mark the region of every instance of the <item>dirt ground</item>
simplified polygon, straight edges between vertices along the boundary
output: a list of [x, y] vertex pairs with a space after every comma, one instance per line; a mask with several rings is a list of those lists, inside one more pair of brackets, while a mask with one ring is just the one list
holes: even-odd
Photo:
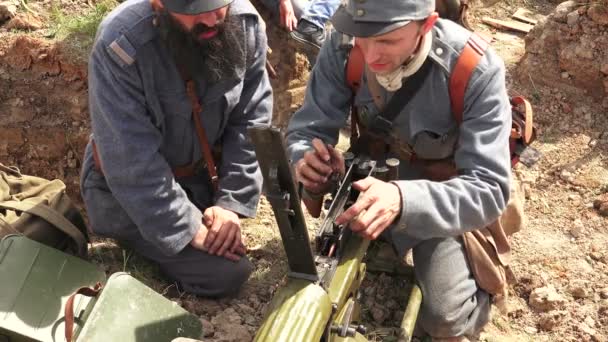
[[[519, 167], [514, 171], [525, 187], [527, 226], [513, 238], [513, 269], [519, 281], [510, 290], [508, 316], [496, 312], [481, 339], [487, 341], [608, 341], [608, 206], [608, 28], [608, 4], [601, 1], [563, 4], [542, 0], [474, 1], [471, 20], [474, 28], [493, 37], [493, 46], [506, 62], [508, 85], [511, 95], [522, 94], [532, 101], [540, 136], [534, 147], [541, 151], [542, 159], [531, 168]], [[49, 0], [24, 2], [0, 0], [0, 162], [19, 166], [24, 173], [63, 180], [76, 203], [81, 205], [78, 189], [78, 175], [83, 151], [90, 132], [87, 104], [87, 51], [97, 19], [114, 3], [79, 0]], [[286, 271], [285, 259], [272, 210], [266, 200], [262, 199], [257, 219], [245, 221], [244, 234], [252, 250], [250, 256], [256, 268], [251, 280], [236, 298], [217, 300], [202, 299], [180, 293], [158, 273], [158, 269], [108, 240], [96, 238], [90, 249], [93, 260], [109, 273], [125, 270], [202, 318], [206, 332], [204, 339], [210, 341], [245, 341], [251, 339], [263, 318], [264, 310]], [[298, 51], [267, 13], [262, 11], [267, 23], [271, 53], [268, 58], [279, 76], [272, 83], [275, 93], [274, 123], [282, 127], [302, 101], [309, 65], [306, 56]], [[391, 328], [396, 326], [404, 306], [403, 281], [380, 274], [371, 274], [364, 285], [364, 317], [371, 327], [369, 337], [374, 340], [395, 340]], [[481, 22], [485, 16], [506, 20], [519, 7], [529, 10], [538, 23], [528, 35], [490, 28]], [[87, 18], [75, 22], [69, 18]]]

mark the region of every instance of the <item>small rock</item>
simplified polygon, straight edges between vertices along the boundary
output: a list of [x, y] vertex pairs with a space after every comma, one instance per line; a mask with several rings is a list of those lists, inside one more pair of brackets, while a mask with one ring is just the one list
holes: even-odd
[[528, 326], [526, 327], [524, 327], [524, 331], [528, 334], [533, 335], [537, 333], [538, 331], [538, 329], [534, 327]]
[[215, 300], [211, 299], [199, 299], [198, 302], [199, 302], [200, 312], [203, 313], [207, 313], [210, 317], [216, 315], [222, 310], [222, 306]]
[[568, 26], [574, 26], [578, 23], [580, 15], [579, 15], [578, 11], [573, 11], [568, 14], [566, 19]]
[[12, 29], [30, 31], [34, 31], [42, 28], [44, 24], [42, 21], [35, 16], [29, 13], [18, 13], [14, 18], [10, 20], [6, 26], [6, 28], [10, 30]]
[[590, 327], [585, 323], [581, 323], [578, 327], [578, 330], [582, 332], [591, 336], [594, 336], [596, 333], [595, 329], [594, 329]]
[[604, 75], [608, 76], [608, 63], [606, 63], [601, 66], [600, 70]]
[[387, 309], [392, 310], [398, 307], [399, 305], [397, 301], [393, 299], [390, 299], [384, 304]]
[[[596, 208], [598, 212], [601, 216], [608, 216], [608, 202], [605, 201], [599, 205], [600, 206]], [[595, 207], [595, 202], [594, 205]]]
[[600, 298], [604, 299], [608, 299], [608, 287], [604, 288], [599, 291]]
[[232, 342], [251, 341], [252, 337], [247, 328], [242, 325], [242, 319], [233, 308], [227, 308], [219, 314], [211, 319], [211, 323], [215, 328], [213, 337], [215, 341]]
[[248, 299], [249, 302], [251, 306], [255, 309], [256, 309], [259, 307], [260, 303], [260, 301], [257, 295], [253, 294]]
[[367, 307], [373, 307], [375, 305], [376, 301], [373, 297], [366, 297], [364, 301], [364, 305]]
[[386, 318], [386, 312], [380, 308], [376, 306], [373, 306], [370, 311], [373, 319], [377, 324], [382, 324]]
[[579, 238], [583, 235], [584, 229], [584, 227], [581, 221], [581, 220], [578, 219], [573, 222], [573, 226], [570, 229], [570, 234], [575, 238]]
[[4, 2], [0, 2], [0, 23], [2, 23], [7, 20], [11, 19], [15, 16], [17, 12], [17, 8], [16, 4], [11, 1], [2, 1]]
[[604, 256], [602, 253], [598, 252], [591, 252], [589, 255], [592, 260], [600, 262], [604, 262], [605, 261]]
[[601, 25], [608, 25], [608, 7], [604, 5], [599, 4], [595, 4], [590, 6], [587, 12], [587, 15], [595, 22]]
[[213, 336], [215, 329], [215, 328], [212, 323], [205, 319], [201, 318], [200, 321], [202, 325], [203, 332], [202, 333], [202, 337], [209, 337]]
[[541, 316], [539, 322], [539, 326], [542, 330], [547, 331], [551, 331], [563, 321], [567, 314], [567, 311], [551, 311], [553, 312], [546, 313]]
[[257, 322], [255, 316], [251, 315], [246, 315], [244, 319], [244, 323], [250, 326], [255, 326]]
[[582, 284], [578, 283], [579, 284], [574, 284], [570, 286], [569, 291], [572, 296], [577, 299], [583, 299], [589, 297], [589, 293], [586, 288]]
[[214, 335], [214, 341], [223, 342], [237, 342], [250, 341], [253, 339], [250, 333], [246, 327], [241, 325], [234, 325], [232, 326], [226, 326], [227, 330], [218, 330]]
[[578, 6], [578, 2], [576, 1], [567, 1], [560, 3], [555, 9], [554, 14], [554, 18], [556, 21], [565, 23], [567, 19], [567, 15], [571, 12]]
[[584, 321], [584, 323], [588, 325], [590, 327], [594, 327], [595, 325], [595, 321], [591, 318], [593, 317], [587, 316]]
[[532, 291], [530, 295], [529, 302], [530, 306], [540, 311], [544, 311], [544, 312], [556, 309], [564, 305], [566, 301], [562, 295], [558, 294], [556, 290], [552, 285], [549, 285], [545, 287], [538, 288]]
[[561, 78], [564, 79], [568, 79], [570, 76], [568, 72], [562, 72], [561, 74]]
[[604, 301], [600, 302], [598, 310], [598, 315], [601, 317], [608, 317], [608, 300], [602, 300]]
[[67, 160], [68, 168], [75, 169], [77, 168], [78, 164], [77, 159], [73, 158], [74, 159], [69, 159]]
[[524, 191], [524, 195], [526, 199], [530, 199], [532, 191], [531, 186], [530, 184], [526, 183], [523, 187]]
[[570, 170], [565, 169], [560, 172], [560, 178], [561, 178], [565, 181], [571, 182], [574, 179], [573, 174]]
[[246, 315], [253, 315], [255, 314], [255, 310], [252, 308], [246, 305], [242, 304], [237, 304], [238, 309], [239, 307], [240, 312]]

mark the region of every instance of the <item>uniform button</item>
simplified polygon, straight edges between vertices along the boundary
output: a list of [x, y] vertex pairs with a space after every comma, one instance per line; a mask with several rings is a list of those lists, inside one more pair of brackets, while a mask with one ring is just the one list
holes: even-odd
[[435, 51], [437, 55], [441, 55], [443, 53], [443, 49], [441, 48], [437, 48]]
[[361, 9], [358, 9], [356, 13], [358, 17], [359, 16], [360, 17], [365, 15], [365, 10]]

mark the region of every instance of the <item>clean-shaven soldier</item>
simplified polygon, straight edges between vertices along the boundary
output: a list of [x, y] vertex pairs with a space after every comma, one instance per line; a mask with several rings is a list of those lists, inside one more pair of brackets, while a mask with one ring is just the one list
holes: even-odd
[[[454, 177], [440, 182], [425, 178], [425, 163], [401, 159], [400, 181], [388, 183], [372, 178], [361, 180], [354, 186], [363, 192], [358, 201], [336, 220], [338, 224], [350, 222], [350, 229], [369, 239], [376, 239], [382, 234], [388, 237], [402, 257], [412, 247], [416, 277], [424, 294], [418, 325], [435, 340], [461, 341], [476, 336], [489, 319], [491, 296], [477, 285], [469, 265], [461, 237], [463, 233], [484, 227], [499, 218], [509, 198], [510, 182], [510, 157], [508, 143], [511, 125], [511, 111], [505, 87], [505, 68], [500, 58], [490, 50], [486, 51], [471, 77], [466, 88], [462, 123], [457, 123], [450, 107], [449, 80], [457, 60], [471, 33], [453, 22], [436, 18], [434, 0], [349, 0], [338, 9], [331, 20], [336, 30], [321, 50], [311, 76], [303, 106], [292, 117], [287, 134], [289, 150], [299, 180], [310, 195], [324, 192], [332, 172], [344, 166], [333, 164], [342, 157], [329, 145], [336, 145], [340, 128], [346, 127], [352, 93], [346, 81], [345, 66], [353, 41], [361, 48], [366, 65], [363, 80], [355, 99], [361, 126], [369, 126], [383, 106], [428, 63], [430, 68], [413, 96], [392, 122], [392, 133], [401, 143], [410, 147], [418, 160], [453, 160]], [[375, 97], [369, 89], [376, 89]]]

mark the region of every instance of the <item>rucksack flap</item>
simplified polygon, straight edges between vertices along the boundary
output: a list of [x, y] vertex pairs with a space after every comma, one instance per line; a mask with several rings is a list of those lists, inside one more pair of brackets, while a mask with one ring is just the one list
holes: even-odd
[[0, 238], [9, 234], [20, 234], [55, 248], [86, 258], [87, 252], [88, 234], [83, 217], [71, 201], [65, 191], [65, 184], [57, 179], [52, 181], [33, 176], [23, 175], [16, 169], [7, 167], [0, 163]]

